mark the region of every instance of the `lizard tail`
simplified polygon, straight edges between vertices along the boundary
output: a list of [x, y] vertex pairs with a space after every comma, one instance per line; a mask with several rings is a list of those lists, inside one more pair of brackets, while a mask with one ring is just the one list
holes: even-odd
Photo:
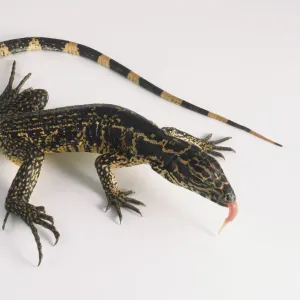
[[281, 147], [283, 146], [244, 126], [234, 122], [228, 119], [192, 104], [169, 93], [156, 86], [121, 64], [100, 52], [89, 47], [76, 43], [65, 40], [41, 37], [28, 37], [24, 38], [16, 39], [0, 42], [0, 56], [5, 56], [21, 52], [44, 50], [62, 52], [84, 57], [110, 69], [125, 77], [134, 83], [142, 87], [156, 95], [168, 101], [195, 112], [217, 120], [244, 131], [273, 144]]

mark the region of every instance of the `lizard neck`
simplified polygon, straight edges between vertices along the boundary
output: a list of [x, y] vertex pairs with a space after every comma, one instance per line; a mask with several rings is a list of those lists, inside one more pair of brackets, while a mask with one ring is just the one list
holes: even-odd
[[150, 163], [157, 165], [165, 165], [169, 163], [174, 157], [184, 153], [189, 146], [187, 143], [167, 135], [162, 131], [161, 132], [151, 133], [153, 134], [138, 133], [134, 133], [132, 140], [132, 149], [135, 155], [142, 157]]

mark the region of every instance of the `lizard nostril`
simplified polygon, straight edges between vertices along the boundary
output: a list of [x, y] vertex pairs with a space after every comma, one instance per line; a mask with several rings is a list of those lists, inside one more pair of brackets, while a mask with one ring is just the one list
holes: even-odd
[[231, 200], [231, 195], [229, 194], [228, 193], [225, 197], [226, 202], [232, 201]]

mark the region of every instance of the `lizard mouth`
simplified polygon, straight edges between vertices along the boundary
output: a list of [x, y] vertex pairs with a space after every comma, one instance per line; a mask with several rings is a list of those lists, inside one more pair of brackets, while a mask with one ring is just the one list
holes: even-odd
[[237, 215], [238, 211], [238, 206], [236, 201], [233, 202], [228, 204], [227, 207], [229, 208], [229, 212], [228, 216], [225, 220], [219, 231], [219, 235], [221, 232], [228, 223], [234, 220]]

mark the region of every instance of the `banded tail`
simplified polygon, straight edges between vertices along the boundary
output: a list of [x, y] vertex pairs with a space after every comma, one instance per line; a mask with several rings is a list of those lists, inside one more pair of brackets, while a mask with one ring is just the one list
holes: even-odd
[[246, 127], [214, 113], [194, 105], [167, 92], [161, 89], [140, 76], [126, 67], [114, 60], [98, 51], [86, 46], [76, 43], [64, 40], [41, 37], [29, 37], [25, 38], [16, 39], [0, 42], [0, 56], [6, 56], [21, 52], [45, 50], [52, 51], [63, 52], [87, 58], [100, 64], [112, 70], [125, 77], [131, 81], [158, 96], [168, 101], [205, 116], [212, 118], [249, 133], [259, 138], [278, 146], [282, 147], [282, 145], [275, 142], [252, 130]]

